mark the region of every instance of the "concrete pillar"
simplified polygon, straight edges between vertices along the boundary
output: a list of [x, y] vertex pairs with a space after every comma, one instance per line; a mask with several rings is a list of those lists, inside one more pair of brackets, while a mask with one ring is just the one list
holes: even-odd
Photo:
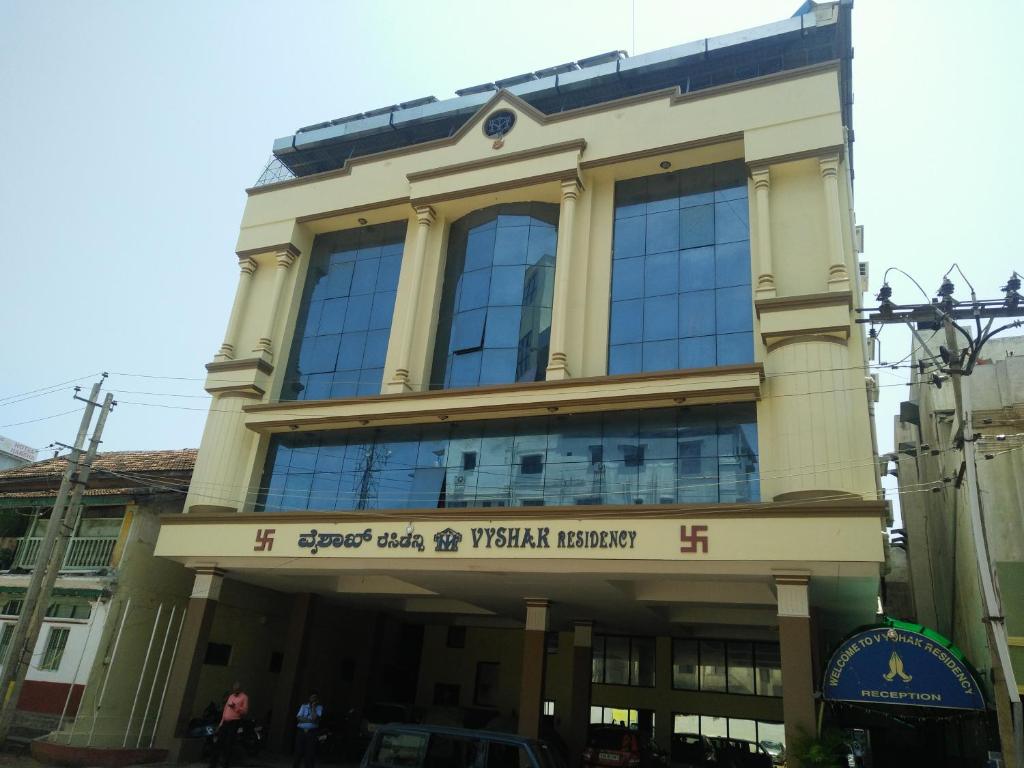
[[257, 268], [257, 261], [250, 257], [244, 257], [239, 259], [240, 272], [238, 285], [223, 343], [215, 356], [217, 360], [228, 360], [234, 358], [238, 342], [238, 337], [239, 326], [247, 306], [251, 289], [252, 277]]
[[828, 272], [828, 292], [850, 292], [850, 277], [844, 253], [840, 199], [838, 181], [839, 155], [831, 155], [819, 159], [819, 168], [823, 184], [823, 191], [826, 211], [827, 241], [829, 265]]
[[576, 621], [574, 625], [570, 696], [568, 718], [569, 718], [568, 739], [570, 765], [578, 764], [586, 744], [587, 729], [589, 724], [592, 681], [592, 652], [593, 624], [589, 621]]
[[757, 263], [756, 298], [775, 298], [776, 289], [772, 258], [770, 212], [770, 170], [766, 167], [752, 170], [757, 215], [756, 244]]
[[549, 360], [546, 372], [546, 380], [558, 380], [571, 378], [566, 347], [567, 327], [569, 312], [568, 308], [573, 257], [573, 236], [576, 202], [582, 187], [577, 179], [563, 181], [561, 185], [561, 199], [557, 241]]
[[265, 313], [264, 329], [253, 351], [265, 355], [268, 359], [273, 360], [273, 336], [279, 313], [281, 296], [287, 276], [291, 266], [299, 255], [298, 249], [290, 245], [276, 252], [276, 266], [273, 277], [272, 292]]
[[297, 702], [305, 699], [308, 693], [295, 690], [300, 662], [303, 657], [312, 597], [311, 593], [301, 593], [293, 596], [286, 639], [284, 646], [282, 663], [273, 697], [271, 721], [269, 728], [269, 743], [272, 750], [279, 751], [286, 749], [295, 722], [294, 715], [298, 708]]
[[546, 651], [546, 634], [548, 627], [549, 602], [545, 599], [527, 598], [526, 622], [524, 630], [522, 670], [518, 724], [519, 734], [531, 738], [538, 738], [540, 720], [542, 713]]
[[[816, 731], [816, 715], [813, 691], [812, 649], [808, 592], [809, 576], [805, 574], [776, 574], [774, 578], [777, 592], [780, 647], [783, 693], [783, 709], [784, 725], [787, 744], [792, 745], [801, 738], [803, 733], [814, 735]], [[791, 758], [791, 768], [799, 768]]]
[[396, 360], [393, 373], [385, 388], [386, 393], [399, 393], [410, 391], [412, 387], [409, 377], [410, 361], [418, 307], [418, 298], [423, 277], [423, 270], [431, 227], [436, 218], [434, 210], [428, 206], [416, 207], [417, 229], [413, 252], [409, 263], [411, 294], [403, 313], [401, 326], [396, 337], [399, 344], [400, 352]]
[[176, 761], [180, 745], [180, 737], [185, 734], [189, 719], [195, 715], [195, 696], [217, 603], [219, 599], [223, 580], [223, 572], [213, 568], [196, 570], [193, 588], [181, 629], [176, 653], [169, 671], [164, 702], [159, 722], [156, 727], [155, 747], [169, 749], [171, 762]]

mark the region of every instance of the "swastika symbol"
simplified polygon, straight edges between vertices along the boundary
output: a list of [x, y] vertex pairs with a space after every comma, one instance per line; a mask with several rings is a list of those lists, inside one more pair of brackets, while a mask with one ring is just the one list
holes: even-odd
[[690, 526], [690, 533], [688, 534], [686, 525], [680, 525], [680, 540], [684, 546], [680, 547], [680, 553], [697, 553], [699, 545], [700, 547], [700, 552], [704, 554], [708, 552], [709, 539], [706, 533], [709, 527], [705, 525], [694, 525]]
[[253, 550], [257, 552], [272, 551], [276, 529], [271, 529], [258, 529], [255, 538], [255, 544]]

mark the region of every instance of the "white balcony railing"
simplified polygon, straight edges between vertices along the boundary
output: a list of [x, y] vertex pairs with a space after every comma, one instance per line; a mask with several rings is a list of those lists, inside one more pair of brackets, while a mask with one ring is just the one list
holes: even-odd
[[[65, 555], [61, 571], [90, 570], [110, 566], [113, 552], [117, 539], [109, 537], [75, 537], [71, 541]], [[36, 565], [42, 538], [32, 537], [19, 539], [16, 553], [12, 564], [12, 568], [31, 569]]]

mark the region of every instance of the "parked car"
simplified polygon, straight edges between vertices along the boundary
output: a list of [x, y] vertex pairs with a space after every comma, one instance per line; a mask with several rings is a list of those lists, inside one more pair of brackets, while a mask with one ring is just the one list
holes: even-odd
[[608, 766], [636, 768], [660, 768], [668, 765], [668, 756], [649, 736], [623, 726], [601, 725], [591, 727], [588, 732], [587, 745], [583, 752], [582, 761], [584, 768], [603, 768]]
[[672, 734], [670, 754], [673, 768], [702, 768], [709, 765], [717, 765], [716, 749], [708, 737], [693, 733]]
[[360, 721], [360, 731], [363, 736], [368, 738], [382, 725], [393, 723], [408, 723], [413, 721], [413, 715], [412, 708], [405, 704], [384, 702], [367, 705], [363, 711]]
[[772, 760], [773, 765], [784, 765], [786, 757], [785, 747], [780, 741], [765, 739], [761, 739], [760, 744], [769, 754]]
[[360, 763], [361, 768], [566, 768], [557, 752], [544, 742], [500, 732], [415, 724], [390, 724], [377, 728]]
[[772, 768], [773, 763], [770, 755], [760, 744], [751, 741], [722, 737], [713, 737], [709, 739], [715, 748], [717, 764], [721, 768]]

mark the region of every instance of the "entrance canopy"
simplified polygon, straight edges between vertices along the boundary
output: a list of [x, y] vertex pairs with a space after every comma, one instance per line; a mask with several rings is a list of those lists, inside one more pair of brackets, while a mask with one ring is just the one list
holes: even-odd
[[890, 619], [881, 625], [859, 631], [842, 642], [831, 657], [826, 667], [823, 682], [825, 700], [952, 709], [984, 710], [985, 702], [973, 671], [961, 651], [946, 638], [927, 628]]

